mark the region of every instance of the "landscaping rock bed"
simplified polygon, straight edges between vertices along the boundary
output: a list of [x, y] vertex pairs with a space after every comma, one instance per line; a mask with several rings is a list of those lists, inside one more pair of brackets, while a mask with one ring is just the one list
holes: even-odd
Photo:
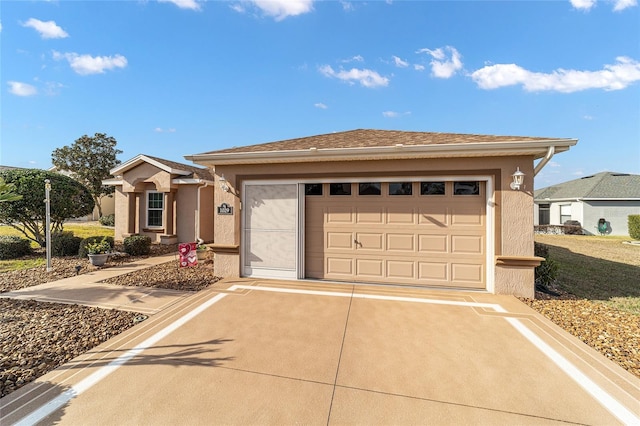
[[108, 310], [91, 307], [8, 299], [0, 299], [0, 398], [6, 395], [115, 336], [134, 325], [137, 313]]

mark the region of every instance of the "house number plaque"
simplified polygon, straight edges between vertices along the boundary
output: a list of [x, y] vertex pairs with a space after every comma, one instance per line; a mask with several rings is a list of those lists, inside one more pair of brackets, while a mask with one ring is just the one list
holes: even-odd
[[217, 211], [218, 215], [233, 215], [233, 207], [227, 204], [227, 203], [223, 203], [217, 207]]

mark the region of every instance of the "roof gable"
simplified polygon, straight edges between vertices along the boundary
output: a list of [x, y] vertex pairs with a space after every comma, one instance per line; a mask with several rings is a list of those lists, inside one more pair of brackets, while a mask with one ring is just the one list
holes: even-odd
[[536, 200], [557, 199], [640, 199], [640, 175], [611, 172], [603, 172], [537, 190], [533, 193]]
[[125, 172], [134, 168], [144, 163], [150, 164], [172, 175], [176, 175], [186, 179], [190, 178], [195, 179], [200, 179], [213, 181], [213, 177], [208, 169], [198, 167], [190, 165], [179, 163], [148, 155], [141, 154], [125, 162], [110, 170], [110, 173], [114, 176], [120, 175]]

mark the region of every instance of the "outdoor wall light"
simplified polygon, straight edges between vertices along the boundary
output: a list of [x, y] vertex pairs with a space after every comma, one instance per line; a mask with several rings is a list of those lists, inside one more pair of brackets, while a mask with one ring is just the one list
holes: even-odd
[[219, 179], [220, 187], [224, 192], [229, 192], [230, 188], [227, 183], [226, 178], [225, 179], [224, 175], [221, 175]]
[[516, 172], [512, 175], [513, 179], [513, 182], [511, 182], [510, 186], [512, 190], [520, 190], [521, 186], [522, 186], [525, 174], [519, 170], [518, 166]]

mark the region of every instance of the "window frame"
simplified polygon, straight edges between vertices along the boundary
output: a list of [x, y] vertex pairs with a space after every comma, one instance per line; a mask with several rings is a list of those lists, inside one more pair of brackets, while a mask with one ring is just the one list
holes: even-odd
[[[165, 194], [162, 192], [154, 190], [146, 190], [146, 202], [145, 206], [146, 220], [146, 227], [150, 229], [162, 229], [163, 227], [165, 216]], [[155, 225], [150, 224], [150, 211], [160, 211], [160, 225]], [[152, 200], [155, 201], [161, 201], [161, 207], [150, 207], [151, 198], [151, 194], [161, 194], [161, 200]]]

